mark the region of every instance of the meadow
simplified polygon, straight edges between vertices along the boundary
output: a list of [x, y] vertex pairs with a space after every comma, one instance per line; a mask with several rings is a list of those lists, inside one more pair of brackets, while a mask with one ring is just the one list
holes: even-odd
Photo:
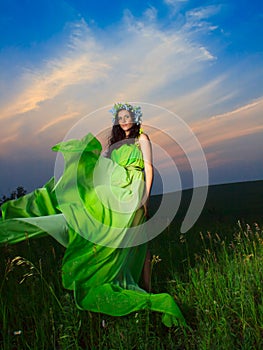
[[[4, 350], [19, 349], [42, 350], [61, 349], [194, 349], [200, 350], [255, 349], [263, 349], [263, 295], [262, 291], [263, 273], [263, 217], [262, 213], [263, 181], [211, 186], [205, 207], [198, 221], [191, 230], [184, 234], [180, 233], [179, 228], [191, 196], [191, 190], [184, 191], [182, 203], [174, 220], [161, 234], [149, 243], [151, 252], [154, 257], [152, 264], [152, 287], [155, 292], [168, 292], [174, 297], [186, 319], [187, 326], [167, 328], [161, 323], [161, 315], [145, 310], [118, 318], [76, 309], [72, 294], [63, 288], [61, 282], [61, 266], [64, 249], [50, 237], [46, 237], [23, 242], [16, 245], [1, 247], [0, 264], [1, 272], [0, 301], [1, 323], [0, 348]], [[157, 195], [151, 200], [151, 211], [155, 212], [160, 199]]]

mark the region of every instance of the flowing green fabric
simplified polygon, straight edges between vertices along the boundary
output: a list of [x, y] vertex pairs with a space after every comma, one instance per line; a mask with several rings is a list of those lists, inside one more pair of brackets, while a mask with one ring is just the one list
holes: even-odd
[[64, 172], [56, 184], [53, 178], [42, 188], [36, 190], [16, 200], [8, 201], [2, 205], [2, 219], [0, 223], [0, 244], [13, 244], [29, 238], [43, 236], [49, 234], [66, 247], [62, 269], [62, 281], [64, 287], [74, 292], [76, 304], [80, 309], [103, 313], [115, 316], [121, 316], [143, 309], [148, 309], [163, 313], [162, 320], [166, 326], [185, 324], [184, 319], [178, 307], [171, 296], [167, 293], [155, 294], [148, 293], [142, 289], [138, 285], [144, 262], [147, 248], [146, 244], [137, 244], [139, 235], [148, 234], [142, 229], [145, 218], [141, 204], [144, 188], [144, 164], [141, 150], [137, 142], [130, 144], [123, 144], [118, 148], [112, 151], [110, 159], [101, 156], [101, 144], [91, 133], [80, 140], [70, 140], [59, 144], [53, 147], [54, 151], [62, 152], [65, 162]]

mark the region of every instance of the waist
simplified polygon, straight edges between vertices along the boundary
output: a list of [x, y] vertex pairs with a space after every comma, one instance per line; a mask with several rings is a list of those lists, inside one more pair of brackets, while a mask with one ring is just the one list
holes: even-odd
[[125, 169], [129, 171], [135, 171], [133, 170], [137, 171], [140, 171], [141, 173], [144, 169], [142, 167], [133, 165], [128, 165], [124, 167]]

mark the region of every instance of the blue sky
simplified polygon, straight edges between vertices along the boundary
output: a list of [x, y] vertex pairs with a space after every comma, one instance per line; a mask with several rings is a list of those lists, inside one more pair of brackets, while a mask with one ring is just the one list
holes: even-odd
[[[185, 122], [198, 138], [206, 156], [211, 184], [262, 179], [263, 173], [262, 157], [263, 135], [262, 111], [263, 107], [263, 47], [262, 34], [263, 6], [262, 1], [200, 1], [186, 0], [140, 1], [109, 1], [12, 0], [0, 3], [0, 25], [2, 34], [0, 44], [0, 117], [2, 126], [0, 132], [0, 194], [7, 194], [21, 184], [29, 191], [44, 184], [53, 174], [56, 155], [50, 151], [51, 147], [62, 139], [83, 117], [103, 107], [104, 116], [95, 113], [86, 124], [85, 131], [96, 132], [98, 124], [102, 130], [110, 125], [111, 117], [106, 115], [107, 106], [118, 101], [142, 101], [144, 105], [144, 123], [169, 133], [177, 128], [176, 121], [156, 107], [155, 112], [146, 106], [152, 104], [168, 110], [177, 115]], [[181, 181], [185, 187], [191, 186], [189, 172], [179, 151], [174, 147], [172, 157], [181, 169]], [[165, 163], [161, 153], [156, 159], [156, 165]], [[168, 164], [165, 171], [172, 179], [173, 173]], [[154, 133], [150, 136], [154, 144], [157, 137]]]

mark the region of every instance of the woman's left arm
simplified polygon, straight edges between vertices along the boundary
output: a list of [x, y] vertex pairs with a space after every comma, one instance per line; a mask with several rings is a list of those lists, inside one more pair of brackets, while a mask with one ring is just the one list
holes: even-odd
[[139, 140], [140, 146], [143, 156], [144, 161], [145, 181], [145, 191], [143, 200], [143, 204], [145, 211], [146, 217], [147, 215], [147, 208], [153, 181], [153, 174], [152, 153], [152, 148], [150, 140], [148, 136], [148, 135], [144, 134], [144, 133], [140, 135]]

